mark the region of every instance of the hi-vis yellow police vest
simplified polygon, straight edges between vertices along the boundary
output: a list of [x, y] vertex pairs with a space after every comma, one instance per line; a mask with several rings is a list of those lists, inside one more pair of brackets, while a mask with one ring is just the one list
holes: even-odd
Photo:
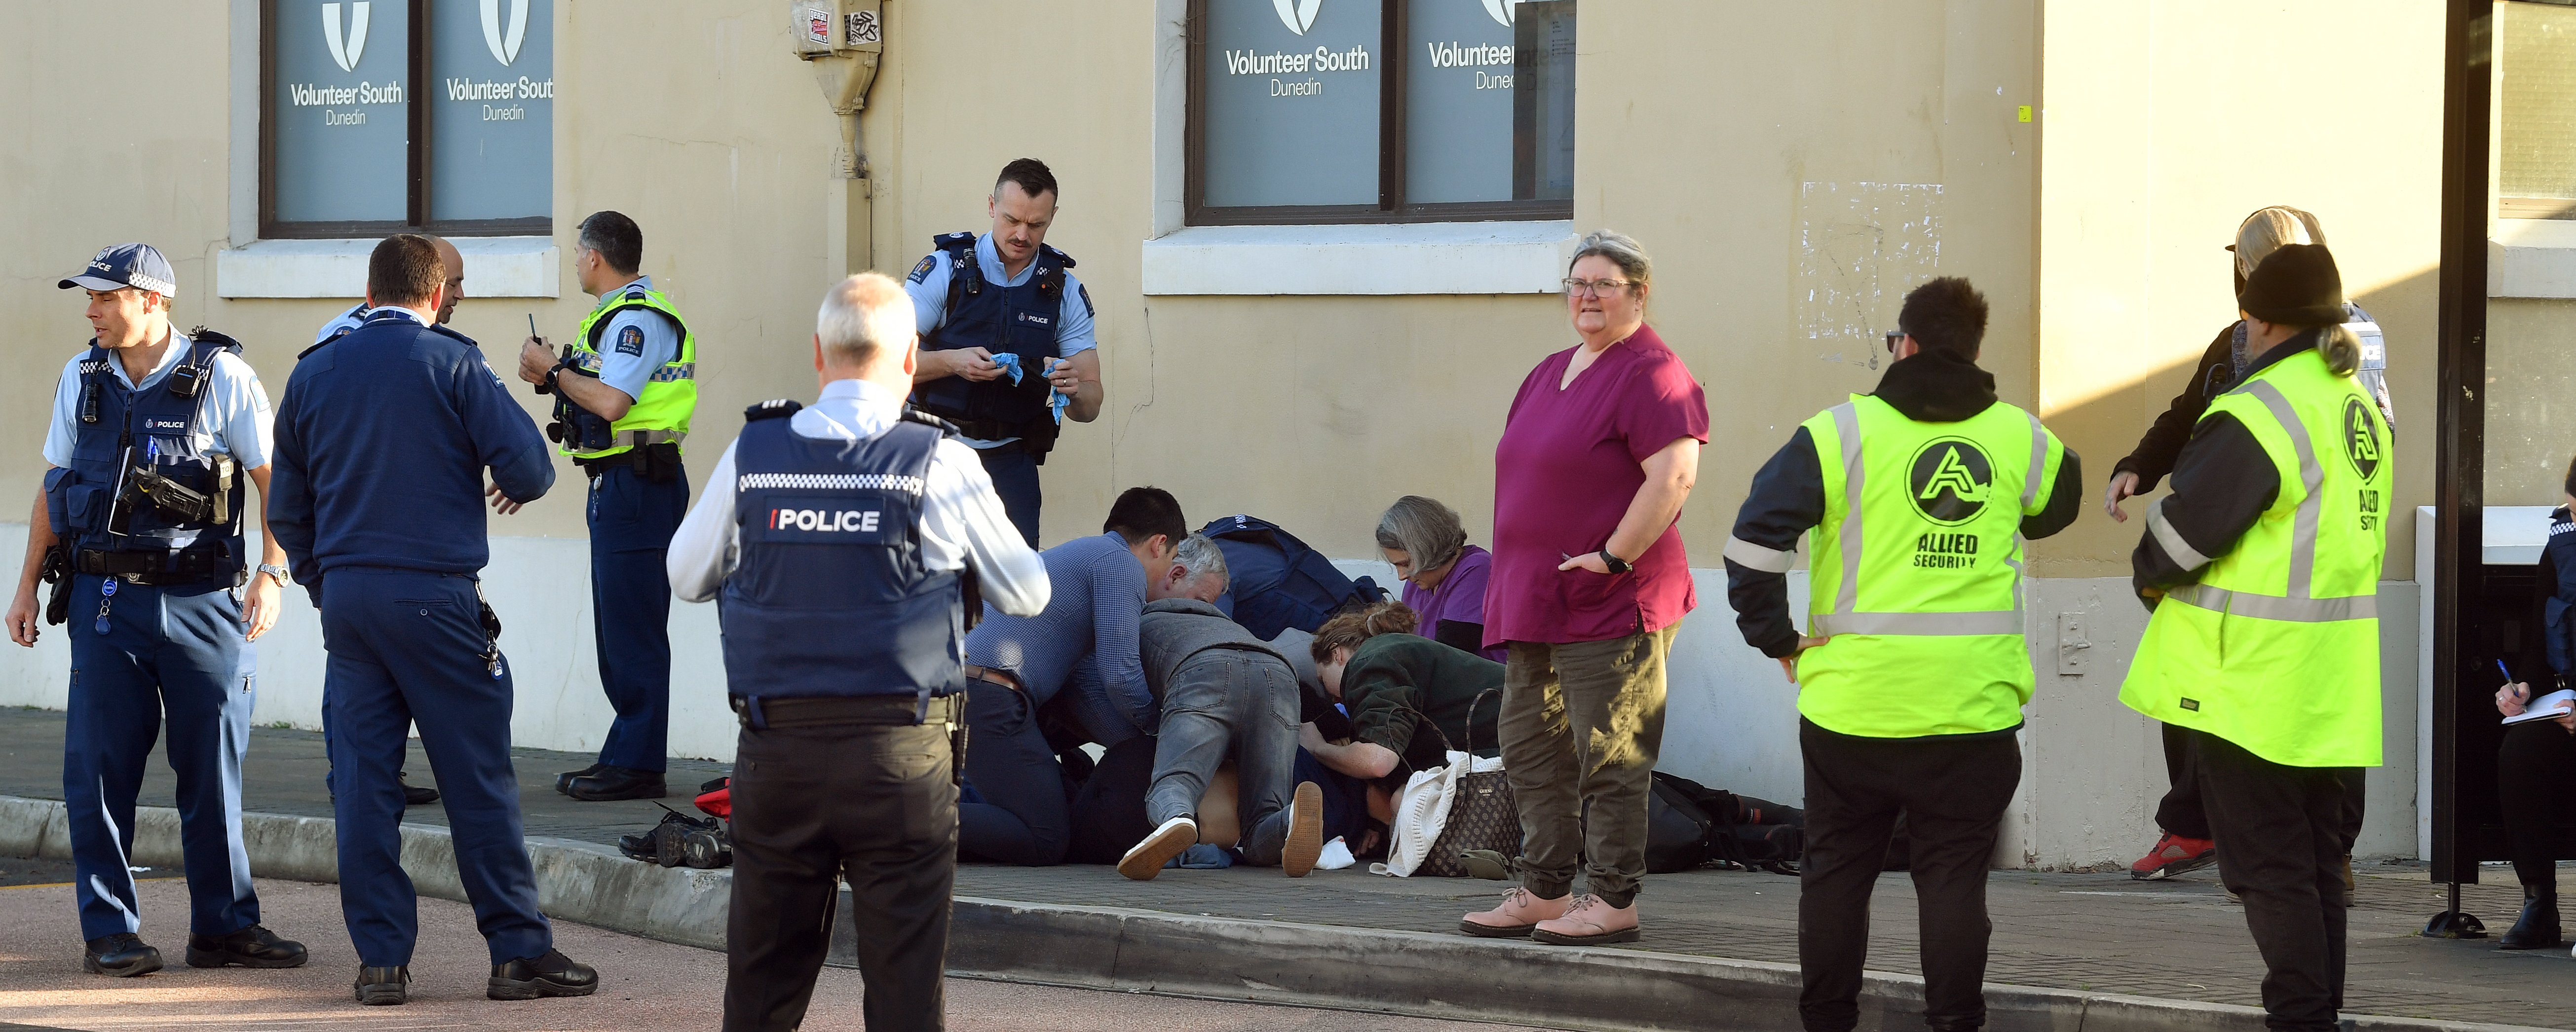
[[1910, 737], [2002, 731], [2017, 726], [2036, 683], [2022, 635], [2020, 521], [2042, 510], [2065, 454], [2063, 445], [2028, 412], [2003, 402], [1956, 423], [1915, 422], [1875, 397], [1856, 396], [1804, 423], [1817, 452], [1825, 496], [1824, 519], [1811, 534], [1810, 635], [1831, 637], [1798, 660], [1801, 715], [1828, 731], [1864, 737]]
[[[2376, 405], [2353, 376], [2335, 376], [2313, 349], [2283, 359], [2212, 402], [2208, 415], [2224, 412], [2239, 420], [2263, 447], [2279, 475], [2279, 496], [2229, 552], [2209, 562], [2199, 583], [2175, 588], [2157, 605], [2121, 691], [2123, 703], [2161, 721], [2213, 734], [2277, 764], [2305, 767], [2368, 767], [2381, 763], [2380, 640], [2374, 598], [2383, 560], [2392, 473], [2387, 431]], [[2161, 501], [2148, 514], [2149, 529], [2168, 554], [2187, 567], [2205, 561], [2164, 519]]]
[[631, 284], [604, 299], [580, 324], [573, 347], [573, 361], [594, 374], [602, 368], [598, 337], [611, 317], [627, 310], [648, 309], [668, 317], [680, 335], [680, 345], [673, 358], [654, 372], [627, 413], [612, 424], [615, 445], [595, 451], [578, 451], [568, 441], [561, 451], [579, 458], [596, 458], [625, 452], [638, 445], [668, 441], [677, 444], [687, 436], [698, 395], [694, 379], [694, 334], [662, 293]]

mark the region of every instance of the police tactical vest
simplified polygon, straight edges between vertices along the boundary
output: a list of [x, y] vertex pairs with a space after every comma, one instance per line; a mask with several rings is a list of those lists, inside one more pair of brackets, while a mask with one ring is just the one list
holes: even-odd
[[[242, 474], [222, 475], [233, 465], [197, 444], [205, 391], [216, 355], [240, 350], [238, 341], [200, 328], [192, 336], [174, 334], [173, 347], [185, 348], [185, 356], [169, 372], [140, 390], [129, 389], [115, 373], [116, 353], [93, 345], [78, 367], [82, 384], [71, 465], [48, 474], [45, 485], [49, 519], [80, 550], [135, 552], [176, 551], [195, 545], [219, 545], [228, 551], [229, 567], [237, 573], [246, 554], [242, 540]], [[201, 520], [175, 519], [158, 505], [129, 493], [126, 503], [116, 501], [138, 466], [216, 500], [213, 515]]]
[[734, 449], [738, 564], [724, 583], [719, 614], [730, 693], [753, 698], [884, 695], [923, 698], [962, 691], [963, 593], [959, 572], [927, 570], [917, 533], [927, 472], [942, 430], [907, 420], [871, 440], [857, 442], [803, 438], [789, 430], [793, 403], [753, 406]]
[[1017, 287], [1004, 287], [985, 280], [976, 256], [976, 235], [962, 232], [936, 236], [932, 258], [952, 265], [943, 323], [921, 340], [922, 351], [939, 351], [981, 346], [996, 355], [1007, 352], [1020, 355], [1023, 375], [1016, 385], [1006, 376], [979, 383], [948, 376], [917, 386], [911, 402], [922, 410], [958, 424], [963, 435], [985, 440], [1024, 437], [1040, 455], [1050, 448], [1059, 430], [1048, 408], [1047, 359], [1056, 358], [1067, 270], [1075, 265], [1073, 258], [1042, 244], [1031, 275]]
[[[2393, 472], [2387, 430], [2374, 401], [2352, 376], [2334, 376], [2319, 353], [2307, 349], [2261, 370], [2209, 406], [2240, 421], [2262, 446], [2280, 478], [2277, 498], [2227, 554], [2208, 561], [2200, 582], [2168, 591], [2151, 618], [2120, 695], [2125, 704], [2160, 721], [2212, 733], [2275, 763], [2304, 767], [2372, 767], [2381, 763], [2380, 640], [2374, 600], [2383, 560]], [[2176, 561], [2190, 567], [2205, 560], [2165, 522], [2161, 501], [2148, 512], [2149, 530]]]
[[562, 445], [562, 453], [580, 458], [597, 458], [626, 452], [637, 445], [669, 442], [678, 445], [687, 435], [698, 396], [694, 376], [695, 336], [664, 294], [631, 283], [586, 316], [579, 326], [572, 357], [576, 365], [594, 375], [602, 369], [601, 338], [613, 316], [622, 312], [641, 309], [656, 312], [667, 318], [679, 333], [681, 342], [673, 358], [654, 372], [628, 412], [609, 427], [614, 442], [605, 448], [583, 448], [579, 440], [567, 439]]
[[1999, 402], [1963, 422], [1914, 422], [1877, 397], [1856, 397], [1805, 422], [1823, 474], [1824, 518], [1811, 535], [1810, 634], [1831, 639], [1799, 658], [1800, 712], [1822, 728], [1842, 734], [1888, 738], [1992, 732], [2016, 727], [2036, 684], [2022, 636], [2020, 521], [2042, 510], [2064, 455], [2064, 447], [2027, 411]]

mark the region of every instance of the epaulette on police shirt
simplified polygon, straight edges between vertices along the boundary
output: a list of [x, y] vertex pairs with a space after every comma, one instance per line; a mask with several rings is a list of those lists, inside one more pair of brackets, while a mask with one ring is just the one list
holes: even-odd
[[191, 341], [212, 344], [220, 350], [230, 351], [238, 355], [243, 351], [245, 346], [239, 340], [201, 325], [190, 330], [186, 335]]
[[801, 402], [791, 399], [773, 399], [753, 404], [746, 408], [744, 415], [745, 421], [754, 421], [786, 417], [791, 416], [802, 408]]

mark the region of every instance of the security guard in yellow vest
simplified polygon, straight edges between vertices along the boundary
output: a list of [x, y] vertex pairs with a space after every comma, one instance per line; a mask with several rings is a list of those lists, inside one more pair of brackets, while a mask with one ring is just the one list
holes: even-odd
[[560, 360], [544, 340], [532, 336], [522, 349], [520, 376], [556, 398], [556, 421], [548, 433], [591, 479], [587, 503], [596, 645], [601, 683], [616, 714], [596, 765], [560, 775], [556, 788], [581, 801], [660, 798], [666, 794], [670, 648], [666, 629], [670, 599], [664, 567], [668, 544], [687, 511], [689, 489], [680, 451], [696, 404], [694, 335], [669, 300], [638, 272], [642, 251], [640, 228], [620, 212], [600, 211], [581, 223], [575, 267], [583, 290], [600, 298]]
[[[1902, 813], [1922, 918], [1927, 1023], [1935, 1030], [1979, 1028], [1986, 1013], [1981, 991], [1990, 927], [1985, 908], [1986, 873], [2002, 816], [2019, 782], [2021, 709], [2034, 692], [2019, 596], [2024, 540], [2052, 535], [2073, 521], [2082, 503], [2080, 462], [2033, 414], [1997, 399], [1992, 375], [1975, 365], [1989, 307], [1967, 280], [1944, 277], [1908, 293], [1888, 345], [1896, 359], [1876, 389], [1807, 420], [1757, 474], [1725, 551], [1730, 598], [1746, 641], [1777, 659], [1798, 685], [1807, 810], [1800, 907], [1801, 1017], [1810, 1032], [1846, 1032], [1856, 1026], [1871, 894]], [[1803, 635], [1790, 618], [1787, 579], [1798, 537], [1810, 534], [1810, 615]]]
[[2342, 866], [2361, 825], [2359, 770], [2381, 763], [2379, 629], [2375, 609], [2393, 483], [2388, 429], [2371, 395], [2354, 376], [2362, 358], [2359, 340], [2343, 326], [2345, 297], [2334, 260], [2323, 245], [2294, 244], [2277, 249], [2254, 270], [2238, 299], [2257, 357], [2236, 387], [2212, 401], [2177, 460], [2170, 495], [2148, 510], [2148, 528], [2133, 556], [2134, 582], [2153, 613], [2121, 692], [2122, 702], [2150, 717], [2191, 730], [2201, 786], [2227, 887], [2243, 899], [2248, 925], [2269, 969], [2261, 991], [2272, 1029], [2335, 1029], [2344, 976], [2346, 912]]

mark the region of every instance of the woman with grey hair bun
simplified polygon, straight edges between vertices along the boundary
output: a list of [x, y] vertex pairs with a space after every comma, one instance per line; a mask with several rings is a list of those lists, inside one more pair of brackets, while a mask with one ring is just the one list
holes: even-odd
[[[1582, 239], [1564, 282], [1568, 315], [1580, 343], [1541, 360], [1512, 402], [1495, 455], [1494, 543], [1485, 606], [1487, 642], [1507, 645], [1506, 678], [1498, 733], [1524, 836], [1519, 886], [1492, 910], [1467, 914], [1459, 927], [1467, 934], [1574, 945], [1637, 941], [1641, 933], [1634, 901], [1643, 875], [1648, 796], [1664, 719], [1665, 663], [1678, 622], [1697, 603], [1676, 519], [1692, 487], [1709, 420], [1704, 393], [1686, 366], [1646, 323], [1652, 264], [1636, 240], [1604, 229]], [[1586, 876], [1588, 894], [1570, 895], [1578, 865]]]
[[1499, 643], [1489, 648], [1485, 641], [1485, 597], [1492, 556], [1483, 548], [1469, 544], [1458, 514], [1448, 506], [1427, 496], [1403, 495], [1383, 515], [1375, 533], [1377, 544], [1404, 584], [1401, 601], [1419, 615], [1418, 634], [1501, 663], [1507, 652]]

